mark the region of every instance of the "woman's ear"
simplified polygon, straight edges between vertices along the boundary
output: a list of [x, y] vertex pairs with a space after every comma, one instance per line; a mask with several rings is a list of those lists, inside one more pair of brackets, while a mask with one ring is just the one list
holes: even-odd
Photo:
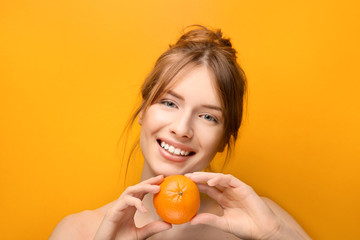
[[139, 114], [138, 122], [140, 126], [142, 125], [143, 111], [140, 111]]

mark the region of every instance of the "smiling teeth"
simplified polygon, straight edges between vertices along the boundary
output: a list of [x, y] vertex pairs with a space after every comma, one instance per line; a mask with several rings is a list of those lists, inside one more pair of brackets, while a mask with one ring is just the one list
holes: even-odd
[[168, 151], [169, 152], [175, 155], [180, 155], [185, 156], [189, 155], [189, 152], [187, 151], [182, 150], [179, 148], [175, 148], [175, 147], [168, 144], [164, 142], [161, 142], [161, 147]]

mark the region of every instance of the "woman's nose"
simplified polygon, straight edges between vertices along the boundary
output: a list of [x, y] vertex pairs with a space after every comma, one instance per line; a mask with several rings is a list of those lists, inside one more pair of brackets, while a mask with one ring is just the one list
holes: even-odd
[[173, 122], [170, 126], [170, 132], [180, 138], [189, 138], [189, 139], [193, 137], [193, 131], [191, 114], [183, 113], [185, 114], [180, 114], [174, 117]]

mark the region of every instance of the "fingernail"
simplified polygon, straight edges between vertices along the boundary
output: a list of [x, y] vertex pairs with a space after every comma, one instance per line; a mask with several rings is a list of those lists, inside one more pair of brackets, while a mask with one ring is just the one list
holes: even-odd
[[154, 192], [152, 193], [158, 193], [161, 189], [161, 187], [157, 185], [154, 185]]
[[214, 186], [213, 181], [210, 181], [213, 179], [211, 179], [207, 181], [207, 184], [210, 186]]

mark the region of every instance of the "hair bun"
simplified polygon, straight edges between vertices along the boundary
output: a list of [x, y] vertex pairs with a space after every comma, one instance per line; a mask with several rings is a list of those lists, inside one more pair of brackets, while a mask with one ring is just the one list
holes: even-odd
[[190, 26], [189, 26], [184, 29], [184, 33], [180, 38], [175, 45], [184, 45], [194, 43], [200, 43], [217, 45], [221, 47], [228, 47], [232, 48], [232, 45], [229, 38], [223, 38], [222, 33], [220, 29], [212, 30], [209, 29], [201, 25], [192, 25]]

